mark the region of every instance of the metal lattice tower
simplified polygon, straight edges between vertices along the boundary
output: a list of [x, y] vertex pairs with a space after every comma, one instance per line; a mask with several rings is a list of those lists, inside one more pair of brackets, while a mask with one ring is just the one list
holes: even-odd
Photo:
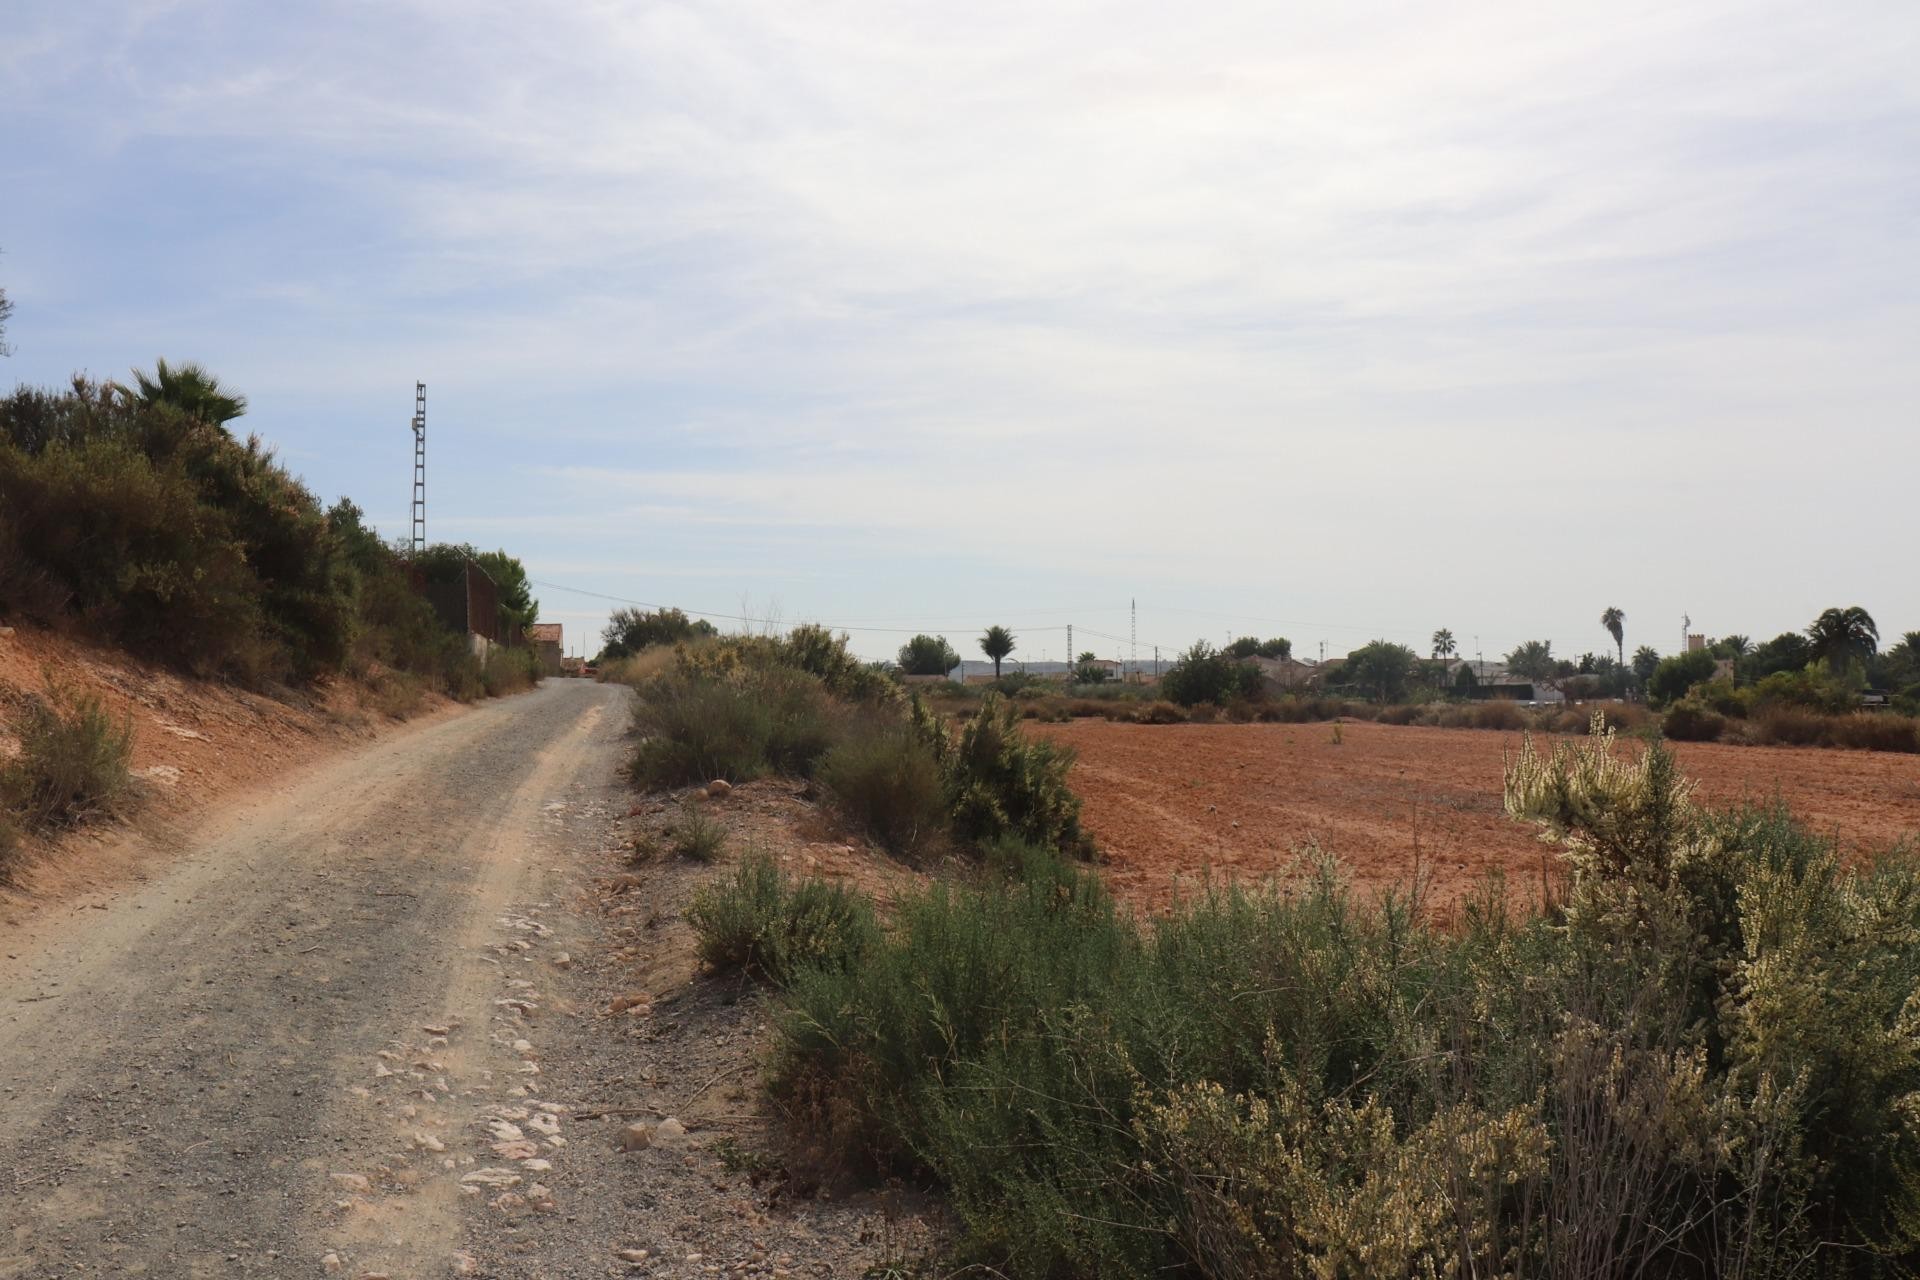
[[426, 402], [424, 383], [417, 382], [415, 411], [411, 424], [415, 442], [412, 502], [412, 546], [416, 554], [424, 551], [426, 544]]

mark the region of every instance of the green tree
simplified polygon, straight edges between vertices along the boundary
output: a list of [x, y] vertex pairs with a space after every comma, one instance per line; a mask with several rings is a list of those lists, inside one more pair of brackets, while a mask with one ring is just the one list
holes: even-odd
[[1211, 703], [1223, 706], [1237, 698], [1259, 696], [1262, 680], [1256, 667], [1234, 658], [1203, 640], [1197, 642], [1177, 659], [1161, 681], [1161, 689], [1169, 699], [1183, 706]]
[[960, 663], [959, 656], [944, 636], [921, 634], [915, 636], [903, 645], [898, 652], [898, 665], [903, 674], [917, 676], [944, 676]]
[[225, 387], [201, 365], [191, 362], [171, 367], [165, 359], [157, 359], [153, 377], [136, 368], [133, 372], [137, 388], [125, 393], [144, 406], [169, 405], [198, 420], [214, 426], [221, 426], [245, 414], [248, 406], [245, 397]]
[[5, 327], [12, 314], [13, 304], [6, 294], [4, 289], [0, 289], [0, 356], [11, 355], [11, 349], [4, 340], [5, 336]]
[[623, 608], [614, 611], [603, 629], [603, 647], [600, 657], [610, 659], [629, 656], [658, 645], [669, 645], [717, 634], [717, 629], [704, 619], [691, 619], [679, 608], [665, 608], [651, 611], [634, 608]]
[[1643, 685], [1651, 678], [1661, 661], [1660, 654], [1650, 646], [1643, 645], [1636, 650], [1631, 662], [1631, 669], [1636, 679]]
[[1457, 651], [1457, 644], [1454, 636], [1450, 629], [1440, 628], [1433, 633], [1431, 639], [1431, 654], [1438, 665], [1434, 678], [1436, 684], [1444, 683], [1444, 665]]
[[1718, 656], [1737, 659], [1750, 654], [1753, 650], [1753, 644], [1749, 637], [1739, 634], [1733, 634], [1715, 641], [1712, 647]]
[[494, 581], [501, 622], [516, 624], [523, 629], [538, 621], [539, 608], [537, 599], [532, 596], [527, 573], [522, 562], [502, 550], [477, 553], [473, 560]]
[[1716, 660], [1709, 650], [1701, 649], [1671, 656], [1661, 661], [1647, 680], [1648, 699], [1657, 706], [1669, 705], [1679, 700], [1695, 686], [1713, 679], [1716, 669]]
[[1225, 652], [1231, 657], [1242, 660], [1256, 656], [1259, 652], [1261, 641], [1255, 636], [1242, 636], [1234, 640], [1226, 647]]
[[989, 627], [982, 635], [979, 642], [981, 650], [994, 664], [996, 681], [1000, 677], [1002, 660], [1015, 651], [1017, 637], [1005, 627], [995, 625]]
[[1621, 664], [1625, 666], [1624, 641], [1624, 611], [1615, 606], [1609, 606], [1604, 610], [1600, 620], [1603, 627], [1615, 641]]
[[1812, 643], [1799, 632], [1786, 632], [1758, 645], [1738, 662], [1738, 671], [1743, 682], [1756, 683], [1773, 673], [1801, 671], [1816, 658]]
[[1822, 612], [1807, 629], [1815, 656], [1824, 660], [1835, 673], [1842, 671], [1855, 659], [1864, 663], [1872, 658], [1877, 650], [1878, 632], [1875, 622], [1863, 607], [1854, 606], [1843, 609], [1830, 608]]
[[1920, 680], [1920, 631], [1910, 631], [1905, 633], [1899, 641], [1887, 648], [1883, 654], [1885, 683], [1901, 688]]
[[1558, 670], [1551, 652], [1551, 641], [1531, 640], [1523, 643], [1507, 654], [1504, 660], [1511, 673], [1535, 680], [1544, 680], [1552, 678]]
[[1111, 674], [1105, 667], [1100, 665], [1097, 655], [1091, 651], [1085, 651], [1078, 656], [1073, 678], [1077, 683], [1092, 684], [1102, 684], [1111, 678]]
[[1290, 658], [1291, 652], [1291, 640], [1285, 637], [1273, 637], [1261, 642], [1258, 649], [1258, 656], [1270, 659], [1283, 660]]
[[1380, 704], [1406, 697], [1409, 679], [1418, 661], [1415, 652], [1406, 646], [1381, 640], [1376, 640], [1350, 653], [1341, 674], [1345, 682], [1370, 692]]

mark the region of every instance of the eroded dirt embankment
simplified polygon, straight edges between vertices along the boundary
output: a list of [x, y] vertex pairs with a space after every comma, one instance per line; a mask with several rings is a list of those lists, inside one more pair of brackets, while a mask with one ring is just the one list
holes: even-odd
[[[11, 729], [27, 697], [45, 694], [51, 683], [98, 697], [115, 717], [125, 717], [133, 730], [133, 787], [122, 822], [98, 823], [61, 836], [55, 849], [31, 841], [10, 885], [0, 885], [0, 927], [21, 927], [31, 905], [104, 889], [152, 869], [153, 856], [171, 846], [173, 829], [214, 805], [254, 790], [270, 790], [296, 769], [340, 750], [361, 747], [403, 727], [368, 704], [368, 690], [342, 679], [272, 696], [220, 682], [195, 680], [83, 639], [16, 624], [0, 635], [0, 758], [18, 749]], [[454, 703], [424, 698], [410, 725], [456, 713]]]

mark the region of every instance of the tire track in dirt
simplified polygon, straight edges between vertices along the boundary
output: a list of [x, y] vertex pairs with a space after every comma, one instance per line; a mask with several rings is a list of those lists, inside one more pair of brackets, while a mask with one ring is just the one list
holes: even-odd
[[167, 1276], [322, 1274], [327, 1253], [343, 1274], [442, 1275], [459, 1266], [461, 1178], [490, 1160], [486, 1113], [533, 1097], [538, 1075], [512, 1027], [537, 1013], [538, 966], [509, 969], [514, 940], [540, 936], [518, 925], [537, 865], [568, 834], [547, 816], [575, 777], [613, 768], [625, 689], [564, 681], [386, 741], [364, 753], [323, 766], [278, 798], [224, 812], [198, 829], [195, 856], [98, 911], [85, 911], [0, 965], [0, 1277], [95, 1273]]

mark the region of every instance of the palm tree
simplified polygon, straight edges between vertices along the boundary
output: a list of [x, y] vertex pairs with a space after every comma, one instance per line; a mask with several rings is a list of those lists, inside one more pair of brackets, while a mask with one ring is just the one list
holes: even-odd
[[1827, 661], [1831, 669], [1838, 674], [1854, 658], [1867, 659], [1876, 652], [1878, 640], [1877, 625], [1865, 609], [1859, 606], [1844, 608], [1830, 608], [1822, 612], [1807, 631], [1816, 653]]
[[[1450, 629], [1442, 628], [1434, 632], [1431, 638], [1432, 656], [1442, 664], [1456, 652], [1457, 648], [1454, 636]], [[1444, 673], [1444, 665], [1439, 669]]]
[[993, 661], [996, 681], [1000, 678], [1002, 660], [1015, 650], [1016, 636], [1004, 627], [995, 625], [989, 627], [980, 638], [980, 646], [984, 654]]
[[1625, 667], [1624, 646], [1624, 625], [1625, 613], [1617, 607], [1609, 606], [1604, 610], [1600, 620], [1603, 626], [1615, 640], [1620, 662]]
[[1745, 656], [1752, 652], [1753, 646], [1749, 637], [1739, 634], [1733, 634], [1721, 638], [1717, 645], [1730, 656], [1736, 658]]
[[148, 406], [166, 404], [206, 423], [219, 426], [246, 413], [246, 397], [230, 391], [202, 366], [191, 362], [171, 367], [165, 359], [157, 359], [153, 377], [138, 369], [133, 371], [138, 391], [125, 391], [135, 402]]

